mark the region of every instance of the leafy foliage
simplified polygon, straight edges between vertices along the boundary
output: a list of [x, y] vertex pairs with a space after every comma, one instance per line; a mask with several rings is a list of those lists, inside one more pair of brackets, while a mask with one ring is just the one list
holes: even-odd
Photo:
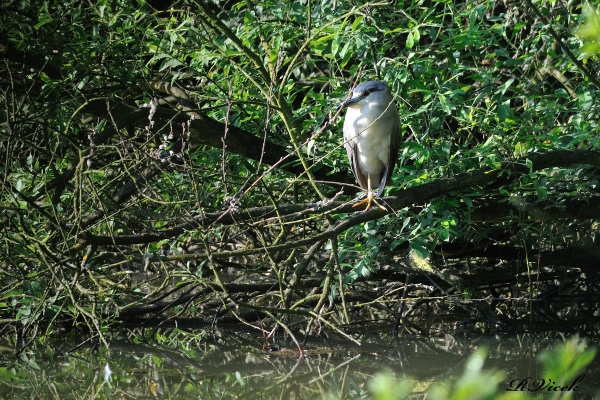
[[[598, 150], [598, 63], [587, 46], [585, 64], [578, 59], [582, 42], [571, 32], [585, 20], [578, 2], [510, 4], [496, 1], [418, 2], [228, 2], [174, 1], [157, 10], [146, 2], [106, 1], [91, 3], [28, 0], [5, 3], [0, 17], [1, 69], [0, 149], [6, 154], [0, 196], [3, 208], [0, 313], [18, 326], [23, 338], [84, 328], [103, 338], [112, 323], [143, 319], [199, 317], [204, 324], [223, 316], [261, 328], [256, 319], [267, 318], [287, 331], [289, 320], [298, 317], [310, 331], [315, 320], [343, 334], [342, 325], [363, 320], [365, 305], [377, 305], [378, 318], [395, 321], [421, 313], [425, 304], [445, 308], [442, 298], [467, 311], [473, 321], [484, 321], [510, 329], [525, 324], [577, 320], [584, 331], [596, 331], [596, 324], [584, 322], [598, 315], [597, 288]], [[341, 140], [341, 121], [334, 108], [357, 80], [381, 79], [393, 87], [403, 127], [404, 142], [392, 189], [387, 190], [390, 211], [354, 212], [348, 194], [355, 192]], [[577, 33], [584, 38], [593, 37], [594, 18]], [[395, 285], [411, 279], [400, 299]], [[389, 296], [399, 304], [389, 307], [380, 302]], [[404, 316], [403, 302], [412, 304]]]

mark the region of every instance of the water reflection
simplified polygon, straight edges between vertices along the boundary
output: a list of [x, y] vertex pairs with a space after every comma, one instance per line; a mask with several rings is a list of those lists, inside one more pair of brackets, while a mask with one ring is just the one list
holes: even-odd
[[[305, 357], [300, 357], [293, 344], [283, 340], [281, 350], [273, 352], [263, 351], [263, 338], [254, 332], [220, 331], [202, 333], [170, 332], [179, 343], [179, 347], [169, 347], [155, 343], [127, 343], [115, 340], [108, 349], [79, 348], [71, 353], [62, 353], [70, 348], [66, 344], [44, 347], [40, 346], [14, 359], [5, 345], [1, 367], [0, 398], [58, 398], [63, 399], [106, 398], [274, 398], [297, 399], [322, 398], [369, 398], [368, 382], [378, 371], [389, 370], [398, 378], [411, 381], [414, 385], [413, 397], [420, 398], [430, 385], [460, 375], [465, 367], [465, 362], [475, 349], [485, 346], [490, 350], [484, 368], [506, 370], [505, 391], [513, 379], [542, 378], [542, 372], [536, 360], [538, 354], [563, 338], [559, 333], [534, 336], [529, 334], [513, 335], [475, 335], [463, 332], [426, 337], [395, 338], [380, 332], [361, 333], [358, 338], [363, 343], [360, 347], [334, 337], [309, 339]], [[600, 391], [600, 362], [594, 361], [586, 370], [575, 398], [591, 398]]]

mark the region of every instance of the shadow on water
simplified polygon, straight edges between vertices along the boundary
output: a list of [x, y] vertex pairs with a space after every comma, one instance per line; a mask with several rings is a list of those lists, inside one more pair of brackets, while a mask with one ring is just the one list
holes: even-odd
[[[224, 398], [271, 398], [294, 399], [327, 398], [370, 398], [368, 382], [380, 371], [391, 371], [396, 379], [410, 381], [413, 385], [412, 398], [422, 398], [431, 384], [448, 381], [461, 375], [465, 368], [465, 362], [476, 349], [485, 346], [490, 352], [483, 368], [505, 371], [505, 382], [500, 382], [500, 391], [505, 392], [515, 380], [543, 378], [557, 380], [561, 377], [545, 377], [535, 357], [565, 338], [559, 332], [542, 335], [521, 334], [477, 335], [459, 331], [427, 337], [394, 338], [386, 332], [356, 332], [355, 336], [363, 344], [356, 346], [341, 338], [310, 338], [305, 357], [300, 357], [293, 343], [282, 339], [279, 351], [268, 351], [262, 337], [254, 332], [227, 330], [217, 330], [191, 333], [179, 331], [178, 346], [169, 347], [156, 343], [128, 343], [124, 340], [112, 342], [109, 349], [100, 347], [96, 349], [80, 347], [71, 351], [66, 343], [43, 347], [39, 345], [15, 359], [13, 347], [4, 346], [0, 384], [0, 398], [13, 399], [28, 398], [61, 399], [114, 398], [150, 399], [155, 398], [197, 398], [201, 399]], [[575, 398], [592, 398], [600, 392], [600, 363], [596, 360], [586, 367]]]

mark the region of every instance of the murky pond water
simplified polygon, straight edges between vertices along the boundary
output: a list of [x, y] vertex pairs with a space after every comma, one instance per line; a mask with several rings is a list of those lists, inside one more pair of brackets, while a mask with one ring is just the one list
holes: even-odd
[[[529, 334], [484, 336], [465, 332], [455, 332], [426, 337], [393, 338], [386, 333], [365, 333], [356, 336], [362, 343], [358, 347], [338, 338], [309, 338], [305, 357], [300, 357], [293, 344], [282, 340], [286, 346], [275, 352], [265, 348], [264, 338], [258, 333], [220, 330], [212, 332], [178, 332], [175, 338], [180, 345], [169, 347], [155, 343], [128, 343], [124, 340], [112, 342], [109, 349], [100, 346], [96, 349], [82, 346], [74, 350], [64, 342], [45, 347], [39, 345], [14, 358], [14, 347], [4, 346], [1, 366], [0, 399], [89, 399], [93, 398], [154, 399], [208, 399], [241, 398], [257, 399], [370, 398], [369, 383], [373, 376], [384, 370], [391, 371], [396, 378], [413, 382], [413, 397], [421, 398], [429, 386], [436, 382], [446, 382], [461, 375], [465, 368], [465, 362], [475, 349], [484, 346], [490, 351], [484, 368], [506, 371], [499, 390], [504, 392], [520, 380], [541, 378], [557, 380], [561, 377], [545, 377], [535, 357], [564, 337], [557, 333], [534, 336]], [[574, 398], [593, 398], [600, 393], [600, 363], [597, 358], [583, 370], [584, 377], [578, 382]]]

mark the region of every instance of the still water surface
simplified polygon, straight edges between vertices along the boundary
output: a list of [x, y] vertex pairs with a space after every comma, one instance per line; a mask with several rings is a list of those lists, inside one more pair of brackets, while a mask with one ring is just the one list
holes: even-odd
[[[540, 353], [565, 337], [558, 333], [546, 333], [542, 335], [520, 334], [477, 335], [467, 332], [444, 333], [436, 336], [395, 338], [386, 333], [364, 333], [354, 336], [362, 342], [360, 346], [335, 338], [310, 338], [306, 347], [307, 356], [300, 357], [293, 344], [283, 340], [284, 346], [278, 351], [268, 351], [262, 336], [254, 332], [245, 332], [221, 330], [201, 333], [177, 332], [178, 346], [169, 347], [156, 343], [129, 343], [125, 340], [111, 342], [109, 350], [100, 346], [96, 349], [83, 346], [69, 352], [73, 344], [60, 343], [45, 347], [38, 346], [14, 358], [14, 348], [5, 342], [1, 364], [0, 399], [82, 399], [105, 398], [140, 399], [221, 399], [237, 398], [260, 399], [341, 399], [369, 399], [368, 382], [380, 371], [389, 370], [399, 379], [414, 382], [414, 398], [421, 398], [429, 386], [435, 382], [443, 383], [462, 374], [465, 362], [475, 349], [485, 345], [490, 352], [484, 368], [506, 371], [506, 382], [501, 383], [500, 390], [505, 391], [515, 379], [536, 378], [556, 379], [561, 377], [544, 377], [536, 358]], [[600, 363], [597, 359], [583, 371], [585, 375], [574, 398], [595, 398], [600, 392]]]

